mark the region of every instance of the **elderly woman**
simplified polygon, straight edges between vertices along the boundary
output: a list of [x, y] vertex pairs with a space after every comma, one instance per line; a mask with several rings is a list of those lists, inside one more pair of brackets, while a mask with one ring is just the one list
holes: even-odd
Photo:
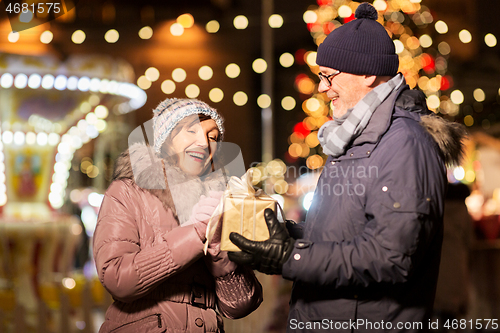
[[213, 171], [213, 156], [218, 142], [222, 140], [224, 131], [222, 119], [215, 109], [200, 101], [189, 99], [167, 99], [154, 110], [154, 147], [144, 143], [135, 143], [117, 159], [112, 182], [104, 196], [94, 236], [93, 250], [100, 281], [113, 297], [115, 302], [107, 309], [105, 321], [99, 332], [223, 332], [221, 314], [229, 318], [239, 318], [247, 315], [256, 309], [262, 301], [262, 288], [251, 270], [237, 265], [228, 260], [226, 252], [220, 252], [220, 244], [216, 241], [211, 243], [208, 256], [204, 256], [203, 249], [207, 224], [219, 201], [225, 184]]

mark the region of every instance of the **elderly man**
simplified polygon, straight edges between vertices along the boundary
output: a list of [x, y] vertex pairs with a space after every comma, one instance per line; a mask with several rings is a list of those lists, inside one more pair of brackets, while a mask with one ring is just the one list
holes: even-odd
[[355, 12], [356, 19], [334, 30], [318, 48], [317, 60], [320, 80], [319, 91], [327, 94], [333, 105], [333, 120], [324, 124], [317, 134], [324, 152], [329, 155], [319, 180], [305, 223], [280, 225], [271, 209], [264, 212], [271, 239], [256, 243], [232, 232], [230, 238], [242, 251], [229, 253], [231, 261], [252, 265], [255, 269], [268, 274], [281, 274], [286, 279], [294, 281], [287, 326], [289, 332], [403, 332], [429, 331], [431, 313], [439, 266], [443, 229], [442, 223], [444, 199], [447, 181], [445, 164], [457, 164], [462, 151], [461, 140], [465, 133], [461, 125], [447, 122], [429, 113], [423, 93], [408, 88], [402, 74], [398, 72], [398, 59], [393, 42], [382, 25], [376, 21], [378, 15], [373, 6], [363, 2]]

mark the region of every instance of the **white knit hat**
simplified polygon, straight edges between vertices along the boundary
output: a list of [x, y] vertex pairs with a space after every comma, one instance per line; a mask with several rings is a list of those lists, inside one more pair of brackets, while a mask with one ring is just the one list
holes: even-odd
[[216, 123], [219, 130], [219, 141], [222, 141], [224, 133], [223, 119], [221, 117], [214, 108], [212, 108], [205, 103], [196, 99], [186, 99], [168, 98], [159, 104], [155, 110], [153, 110], [154, 115], [153, 119], [154, 141], [154, 149], [156, 153], [160, 153], [161, 147], [166, 139], [178, 123], [183, 119], [188, 116], [196, 114], [203, 114], [212, 118]]

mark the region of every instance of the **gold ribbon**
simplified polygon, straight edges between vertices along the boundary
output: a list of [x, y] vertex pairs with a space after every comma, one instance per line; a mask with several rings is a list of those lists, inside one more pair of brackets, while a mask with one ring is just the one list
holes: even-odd
[[[225, 199], [229, 197], [239, 199], [253, 198], [254, 202], [254, 228], [253, 233], [255, 238], [256, 226], [255, 228], [256, 199], [267, 201], [276, 201], [261, 189], [255, 190], [252, 184], [253, 174], [253, 169], [250, 169], [240, 178], [232, 176], [229, 181], [227, 187], [222, 196], [218, 205], [214, 211], [207, 225], [206, 240], [204, 247], [204, 253], [206, 254], [210, 243], [216, 231], [219, 221], [222, 216], [224, 209], [224, 205]], [[241, 214], [240, 228], [243, 228], [243, 214]], [[282, 207], [278, 205], [283, 215]], [[242, 212], [244, 203], [242, 199]], [[240, 229], [240, 233], [242, 233], [242, 229]]]

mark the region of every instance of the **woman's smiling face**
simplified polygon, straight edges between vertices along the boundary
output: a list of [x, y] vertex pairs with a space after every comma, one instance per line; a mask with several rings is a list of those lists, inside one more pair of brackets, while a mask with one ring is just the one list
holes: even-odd
[[178, 124], [179, 130], [174, 129], [170, 140], [167, 150], [169, 155], [175, 155], [177, 161], [177, 165], [187, 174], [194, 176], [199, 176], [206, 170], [211, 161], [219, 136], [219, 131], [216, 122], [210, 118], [201, 121], [197, 114], [183, 119], [186, 120]]

